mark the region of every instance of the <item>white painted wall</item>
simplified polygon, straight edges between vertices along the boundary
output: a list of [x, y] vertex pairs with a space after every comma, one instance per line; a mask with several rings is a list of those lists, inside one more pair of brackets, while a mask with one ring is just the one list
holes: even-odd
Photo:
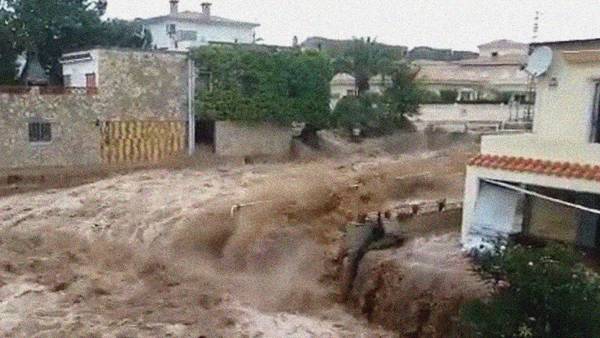
[[463, 207], [462, 242], [467, 243], [470, 241], [469, 234], [474, 223], [474, 218], [478, 195], [480, 189], [481, 179], [489, 179], [514, 183], [520, 183], [528, 185], [533, 185], [551, 188], [590, 193], [596, 194], [600, 194], [600, 182], [580, 179], [576, 179], [529, 173], [525, 173], [497, 170], [479, 167], [468, 167], [465, 185], [465, 197]]
[[92, 57], [92, 60], [71, 62], [65, 63], [62, 65], [63, 69], [63, 76], [68, 74], [71, 78], [71, 87], [86, 87], [86, 74], [92, 73], [96, 73], [96, 79], [97, 85], [99, 82], [99, 77], [100, 75], [98, 71], [99, 63], [99, 55], [98, 50], [91, 50], [89, 51], [85, 51], [73, 53], [66, 54], [63, 56], [69, 56], [69, 55], [90, 53]]
[[[600, 79], [600, 62], [578, 64], [568, 63], [562, 55], [562, 50], [575, 50], [578, 46], [560, 49], [554, 49], [554, 59], [550, 69], [538, 82], [537, 91], [536, 114], [534, 124], [534, 132], [541, 138], [548, 140], [559, 139], [580, 144], [589, 143], [591, 134], [591, 125], [594, 97], [594, 81]], [[550, 87], [551, 78], [556, 78], [558, 86]], [[598, 49], [600, 46], [586, 46], [578, 48], [593, 49]]]
[[[153, 40], [153, 44], [159, 48], [167, 48], [170, 50], [175, 50], [184, 51], [190, 48], [205, 45], [210, 41], [235, 43], [233, 42], [246, 43], [254, 43], [254, 28], [245, 26], [224, 25], [214, 24], [201, 24], [189, 22], [179, 22], [171, 20], [166, 20], [157, 23], [147, 24], [146, 26], [151, 32]], [[175, 23], [177, 31], [197, 31], [197, 41], [180, 41], [176, 50], [173, 41], [167, 33], [167, 25]]]

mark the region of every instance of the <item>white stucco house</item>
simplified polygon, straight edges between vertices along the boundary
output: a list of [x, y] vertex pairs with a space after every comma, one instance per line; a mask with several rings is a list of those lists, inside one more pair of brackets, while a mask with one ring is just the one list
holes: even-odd
[[439, 93], [445, 90], [453, 90], [457, 92], [457, 101], [475, 101], [483, 99], [493, 99], [498, 93], [511, 93], [515, 99], [524, 101], [528, 91], [528, 75], [523, 71], [522, 67], [526, 61], [528, 53], [528, 45], [510, 40], [497, 40], [478, 46], [479, 58], [454, 61], [440, 61], [418, 60], [414, 63], [421, 68], [417, 78], [426, 88], [433, 92]]
[[206, 45], [210, 42], [241, 43], [251, 43], [255, 42], [255, 29], [259, 24], [234, 20], [213, 15], [211, 11], [211, 4], [206, 2], [201, 4], [202, 8], [202, 12], [183, 11], [179, 11], [179, 0], [169, 0], [170, 6], [170, 12], [166, 15], [141, 20], [144, 25], [152, 34], [153, 44], [156, 49], [184, 51], [190, 48]]
[[467, 167], [462, 230], [462, 243], [468, 247], [479, 246], [482, 238], [520, 234], [575, 243], [582, 247], [600, 248], [600, 124], [600, 39], [535, 43], [532, 48], [544, 46], [551, 48], [553, 57], [550, 67], [537, 81], [537, 96], [532, 133], [509, 136], [487, 136], [482, 139], [481, 154], [472, 159]]
[[[347, 73], [337, 73], [332, 79], [330, 83], [330, 89], [331, 93], [330, 104], [331, 109], [334, 109], [337, 104], [343, 97], [350, 96], [354, 96], [358, 95], [358, 91], [356, 87], [356, 81], [354, 77]], [[369, 92], [373, 93], [382, 94], [392, 83], [391, 77], [383, 77], [380, 75], [375, 75], [369, 79]]]

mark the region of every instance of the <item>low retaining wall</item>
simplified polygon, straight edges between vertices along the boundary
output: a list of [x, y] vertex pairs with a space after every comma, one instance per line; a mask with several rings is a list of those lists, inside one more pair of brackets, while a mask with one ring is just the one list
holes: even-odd
[[230, 121], [217, 121], [215, 124], [215, 151], [218, 156], [233, 157], [262, 156], [289, 156], [291, 153], [292, 141], [292, 133], [291, 128], [285, 128], [269, 124], [248, 124]]

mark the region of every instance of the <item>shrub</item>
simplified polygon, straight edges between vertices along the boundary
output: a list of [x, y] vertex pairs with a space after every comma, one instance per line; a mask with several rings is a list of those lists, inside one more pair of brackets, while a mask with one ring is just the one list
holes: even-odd
[[337, 104], [332, 114], [332, 120], [335, 126], [350, 131], [354, 128], [358, 128], [362, 130], [362, 134], [367, 137], [387, 134], [402, 126], [394, 117], [392, 113], [389, 113], [389, 107], [384, 101], [383, 96], [376, 94], [366, 94], [361, 96], [348, 96], [341, 99]]
[[249, 49], [242, 46], [225, 47], [221, 46], [208, 46], [194, 50], [192, 56], [201, 72], [210, 73], [211, 91], [197, 91], [198, 103], [197, 112], [205, 117], [221, 120], [230, 120], [250, 122], [268, 121], [289, 126], [293, 122], [304, 122], [311, 126], [319, 128], [328, 126], [330, 115], [329, 101], [330, 97], [329, 81], [332, 77], [332, 69], [328, 59], [318, 52], [303, 52], [299, 50], [276, 51], [265, 49]]
[[461, 311], [461, 320], [470, 336], [481, 337], [600, 337], [600, 281], [598, 275], [587, 270], [581, 263], [581, 254], [561, 245], [553, 244], [539, 248], [517, 245], [512, 245], [504, 250], [497, 249], [481, 259], [480, 272], [484, 277], [493, 279], [506, 287], [500, 288], [489, 300], [479, 300], [466, 304]]
[[456, 90], [441, 90], [440, 93], [441, 101], [444, 103], [453, 103], [457, 101], [458, 93]]

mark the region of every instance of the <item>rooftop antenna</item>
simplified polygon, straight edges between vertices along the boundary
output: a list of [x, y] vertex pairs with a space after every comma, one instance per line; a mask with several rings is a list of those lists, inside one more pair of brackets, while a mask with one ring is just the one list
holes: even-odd
[[542, 13], [538, 10], [536, 10], [535, 13], [533, 28], [532, 43], [535, 43], [537, 40], [539, 36], [539, 24], [540, 18]]
[[[525, 115], [522, 119], [527, 123], [531, 123], [533, 119], [533, 109], [534, 111], [533, 103], [536, 92], [537, 78], [545, 73], [549, 67], [552, 60], [552, 51], [547, 47], [539, 47], [534, 50], [530, 50], [530, 54], [525, 71], [528, 75], [528, 80], [526, 102], [526, 108]], [[534, 19], [531, 43], [537, 42], [539, 35], [539, 24], [542, 12], [536, 9]], [[517, 120], [519, 120], [519, 109], [517, 109]]]

